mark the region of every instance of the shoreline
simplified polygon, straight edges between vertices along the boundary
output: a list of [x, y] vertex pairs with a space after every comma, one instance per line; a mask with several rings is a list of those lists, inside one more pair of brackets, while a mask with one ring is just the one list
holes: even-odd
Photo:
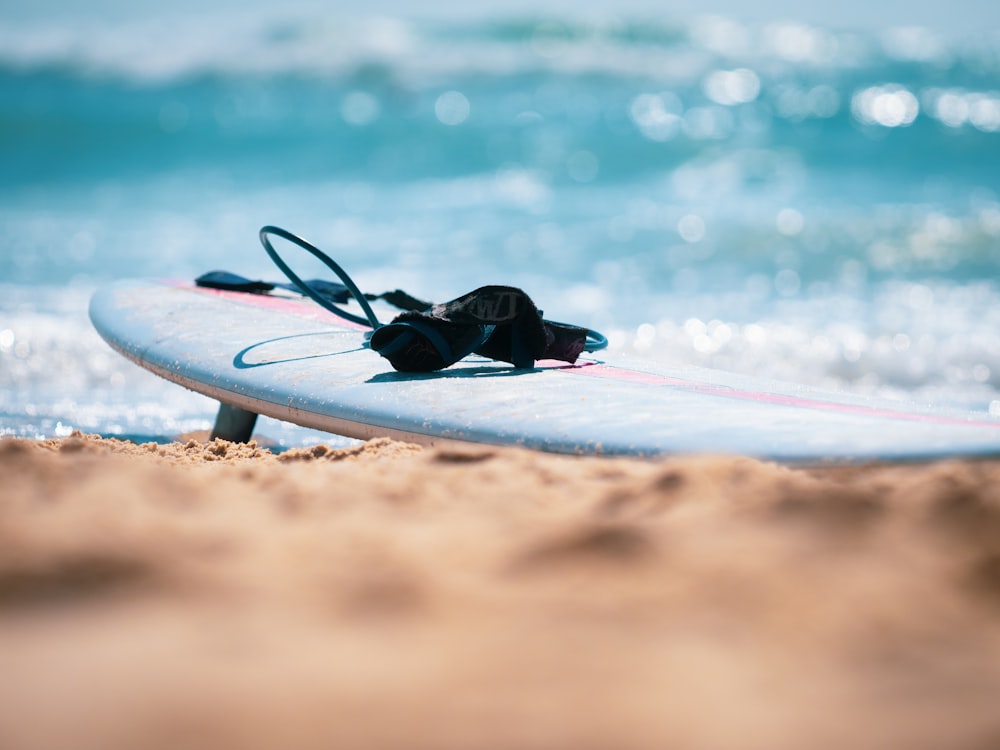
[[426, 449], [381, 439], [342, 450], [319, 446], [273, 454], [252, 443], [132, 444], [76, 434], [56, 441], [0, 440], [0, 666], [0, 735], [6, 748], [314, 747], [555, 748], [987, 747], [1000, 736], [995, 708], [1000, 682], [1000, 461], [943, 461], [925, 464], [796, 469], [738, 457], [690, 456], [651, 461], [553, 456], [502, 448]]

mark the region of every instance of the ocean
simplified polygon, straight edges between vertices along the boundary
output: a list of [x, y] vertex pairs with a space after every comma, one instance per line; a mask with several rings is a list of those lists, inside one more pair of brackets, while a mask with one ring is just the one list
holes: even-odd
[[[122, 277], [191, 278], [215, 268], [279, 281], [256, 237], [259, 226], [276, 223], [329, 251], [370, 292], [399, 288], [441, 302], [488, 283], [520, 286], [552, 317], [602, 330], [618, 355], [711, 367], [797, 383], [1000, 415], [1000, 32], [991, 24], [962, 35], [906, 24], [859, 28], [721, 16], [505, 11], [413, 18], [246, 4], [204, 8], [189, 2], [180, 13], [154, 18], [119, 8], [115, 19], [40, 12], [0, 15], [0, 436], [53, 437], [77, 431], [158, 441], [211, 426], [216, 404], [149, 375], [111, 351], [92, 330], [85, 310], [95, 287]], [[258, 429], [281, 448], [329, 438], [265, 419]], [[301, 258], [302, 275], [324, 275]]]

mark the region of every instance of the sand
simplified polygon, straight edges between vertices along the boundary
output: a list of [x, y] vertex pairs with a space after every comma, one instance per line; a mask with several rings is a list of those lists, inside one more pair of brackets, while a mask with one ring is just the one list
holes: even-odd
[[275, 455], [255, 445], [196, 442], [140, 445], [77, 435], [54, 441], [0, 440], [0, 748], [7, 750], [311, 748], [569, 749], [996, 748], [1000, 737], [1000, 462], [961, 462], [807, 470], [733, 457], [677, 457], [655, 462], [550, 456], [495, 448], [425, 449], [382, 440], [339, 451], [322, 446]]

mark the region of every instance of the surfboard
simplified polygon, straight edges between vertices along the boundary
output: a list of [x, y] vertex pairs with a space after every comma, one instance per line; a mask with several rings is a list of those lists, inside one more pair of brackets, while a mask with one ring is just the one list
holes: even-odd
[[221, 291], [170, 281], [126, 280], [98, 289], [89, 304], [92, 324], [112, 348], [157, 375], [221, 402], [215, 435], [246, 440], [258, 414], [362, 440], [383, 436], [424, 444], [473, 443], [519, 446], [556, 453], [643, 456], [701, 453], [736, 454], [785, 462], [853, 462], [1000, 455], [1000, 421], [985, 413], [965, 413], [851, 395], [688, 366], [674, 367], [629, 357], [584, 357], [574, 365], [546, 360], [527, 370], [472, 355], [448, 369], [430, 373], [399, 373], [366, 346], [365, 329], [335, 317], [305, 297]]

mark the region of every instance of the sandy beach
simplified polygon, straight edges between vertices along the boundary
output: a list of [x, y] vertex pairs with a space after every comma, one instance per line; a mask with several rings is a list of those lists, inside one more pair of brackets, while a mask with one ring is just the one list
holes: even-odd
[[58, 441], [0, 440], [0, 747], [10, 750], [165, 748], [805, 748], [990, 748], [1000, 743], [1000, 462], [962, 462], [801, 470], [733, 457], [678, 457], [655, 461], [561, 457], [486, 447], [429, 450], [383, 440], [340, 451], [322, 446], [275, 455], [253, 444], [183, 442], [147, 446], [76, 435]]

